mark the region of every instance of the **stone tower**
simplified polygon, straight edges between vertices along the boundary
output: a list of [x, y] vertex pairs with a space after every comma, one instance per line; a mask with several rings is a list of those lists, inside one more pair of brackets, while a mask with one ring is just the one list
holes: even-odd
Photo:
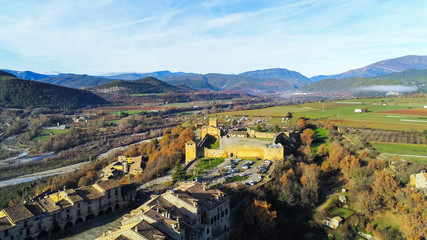
[[194, 141], [190, 140], [185, 145], [185, 163], [187, 164], [192, 161], [196, 159], [196, 143]]

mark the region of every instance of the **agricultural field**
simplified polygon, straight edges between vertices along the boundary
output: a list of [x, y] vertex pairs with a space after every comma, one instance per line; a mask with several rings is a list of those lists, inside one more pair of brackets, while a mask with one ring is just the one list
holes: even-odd
[[35, 142], [39, 143], [47, 141], [55, 135], [58, 135], [67, 131], [67, 129], [41, 129], [38, 136], [32, 139]]
[[357, 136], [368, 142], [372, 141], [373, 142], [399, 143], [406, 144], [426, 144], [426, 141], [424, 135], [418, 132], [410, 131], [412, 132], [398, 131], [379, 130], [373, 129], [349, 129], [349, 133], [352, 135]]
[[[427, 129], [427, 110], [422, 107], [427, 104], [427, 98], [382, 98], [378, 99], [358, 99], [323, 102], [309, 103], [297, 105], [282, 106], [253, 110], [226, 112], [214, 114], [211, 116], [218, 117], [219, 121], [225, 122], [226, 116], [232, 117], [235, 116], [257, 117], [265, 118], [265, 122], [272, 125], [277, 124], [283, 126], [283, 118], [287, 112], [291, 112], [293, 116], [290, 122], [294, 123], [297, 118], [303, 116], [314, 120], [331, 120], [338, 126], [392, 130], [421, 132]], [[410, 114], [399, 112], [399, 114], [393, 114], [387, 111], [401, 110], [400, 111], [410, 109], [417, 109], [415, 115], [413, 110]], [[354, 109], [362, 109], [367, 107], [367, 112], [361, 113], [356, 113]]]
[[373, 147], [378, 151], [381, 153], [391, 154], [402, 155], [408, 155], [425, 156], [427, 159], [427, 145], [402, 144], [398, 144], [382, 143], [371, 142], [372, 147]]
[[122, 111], [112, 112], [109, 114], [114, 115], [121, 116], [123, 114], [129, 115], [138, 114], [146, 111], [142, 110], [128, 110], [126, 111]]

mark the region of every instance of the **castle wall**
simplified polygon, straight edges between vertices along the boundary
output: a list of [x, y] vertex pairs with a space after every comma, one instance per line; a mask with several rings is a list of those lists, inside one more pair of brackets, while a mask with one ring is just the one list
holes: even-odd
[[264, 158], [264, 146], [257, 146], [239, 145], [230, 145], [225, 147], [225, 152], [226, 152], [228, 156], [238, 157], [241, 158]]
[[226, 152], [224, 150], [218, 149], [212, 149], [204, 148], [204, 157], [209, 158], [226, 157], [228, 156]]

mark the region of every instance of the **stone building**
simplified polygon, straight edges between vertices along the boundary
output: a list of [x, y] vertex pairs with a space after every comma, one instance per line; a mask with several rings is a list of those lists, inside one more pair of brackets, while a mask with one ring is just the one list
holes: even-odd
[[91, 185], [75, 189], [68, 189], [35, 197], [26, 203], [6, 208], [0, 211], [0, 239], [4, 240], [35, 239], [55, 233], [67, 228], [104, 214], [121, 208], [125, 206], [135, 198], [135, 188], [130, 186], [122, 186], [114, 180], [108, 180]]
[[[230, 199], [222, 191], [214, 189], [206, 189], [201, 183], [195, 182], [190, 182], [186, 183], [182, 183], [176, 188], [160, 195], [152, 195], [150, 200], [145, 203], [125, 216], [121, 222], [121, 226], [115, 229], [111, 229], [96, 239], [99, 240], [124, 239], [145, 239], [143, 233], [141, 225], [150, 232], [156, 232], [157, 237], [152, 239], [201, 240], [227, 239], [230, 225]], [[136, 236], [133, 238], [118, 238], [130, 236], [131, 233]]]
[[197, 149], [196, 143], [195, 142], [191, 140], [192, 141], [188, 141], [185, 146], [185, 160], [186, 164], [187, 164], [196, 159]]

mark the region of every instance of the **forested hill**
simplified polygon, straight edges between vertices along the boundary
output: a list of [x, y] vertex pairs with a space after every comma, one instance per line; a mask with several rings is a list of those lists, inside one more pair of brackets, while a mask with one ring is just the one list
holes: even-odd
[[89, 89], [98, 92], [116, 94], [133, 94], [154, 93], [180, 92], [187, 91], [176, 87], [164, 82], [152, 77], [146, 77], [138, 80], [130, 81], [119, 80], [95, 86]]
[[78, 108], [85, 107], [89, 105], [106, 104], [108, 102], [102, 98], [92, 93], [87, 91], [64, 87], [40, 82], [20, 79], [14, 75], [0, 70], [0, 106], [5, 107], [24, 108], [29, 107]]

